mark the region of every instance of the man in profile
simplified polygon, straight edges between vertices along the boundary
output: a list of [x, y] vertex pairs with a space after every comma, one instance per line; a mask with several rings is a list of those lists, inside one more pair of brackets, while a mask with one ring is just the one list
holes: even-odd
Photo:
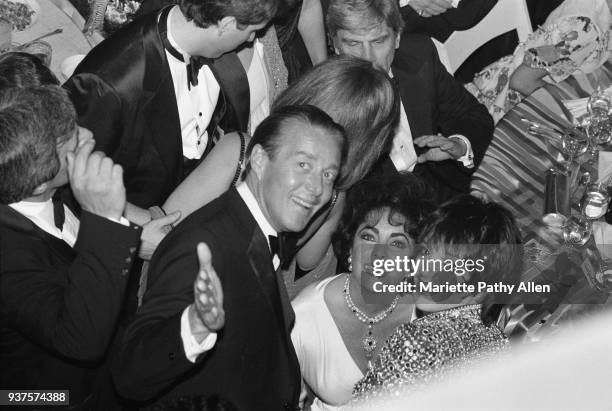
[[[6, 89], [0, 95], [0, 249], [0, 388], [15, 390], [68, 389], [71, 409], [113, 409], [112, 394], [104, 394], [104, 388], [110, 388], [110, 375], [104, 374], [102, 364], [116, 329], [127, 282], [127, 274], [139, 243], [140, 228], [129, 224], [122, 216], [126, 201], [121, 168], [100, 152], [92, 152], [94, 145], [90, 131], [77, 127], [75, 111], [65, 91], [55, 85], [20, 89]], [[69, 182], [78, 204], [64, 202], [60, 191]]]
[[390, 155], [381, 162], [379, 171], [384, 173], [403, 172], [413, 172], [420, 175], [431, 184], [440, 202], [459, 194], [468, 192], [471, 175], [479, 164], [492, 138], [493, 122], [486, 109], [449, 74], [439, 60], [435, 47], [428, 37], [415, 34], [402, 34], [403, 24], [397, 0], [331, 0], [327, 16], [327, 24], [337, 54], [348, 54], [368, 60], [391, 76], [399, 86], [401, 101], [400, 121], [394, 138]]
[[[278, 233], [303, 231], [311, 217], [329, 201], [346, 152], [346, 141], [343, 130], [326, 114], [313, 106], [287, 106], [276, 111], [259, 125], [247, 149], [248, 160], [244, 182], [189, 216], [162, 242], [151, 261], [150, 286], [135, 320], [127, 330], [122, 348], [113, 366], [116, 385], [121, 394], [134, 400], [163, 402], [166, 406], [199, 396], [221, 398], [240, 410], [292, 410], [297, 408], [300, 389], [300, 369], [289, 334], [295, 317], [281, 275], [275, 272], [280, 263]], [[194, 251], [201, 241], [198, 252], [200, 264]]]
[[128, 202], [146, 208], [162, 204], [181, 181], [211, 149], [219, 136], [218, 125], [225, 131], [246, 131], [249, 117], [249, 87], [246, 73], [234, 51], [246, 42], [253, 41], [256, 31], [264, 28], [277, 11], [279, 0], [179, 0], [177, 5], [172, 5], [129, 24], [94, 48], [79, 65], [74, 74], [64, 85], [69, 92], [77, 110], [79, 124], [91, 130], [96, 138], [96, 147], [124, 167]]

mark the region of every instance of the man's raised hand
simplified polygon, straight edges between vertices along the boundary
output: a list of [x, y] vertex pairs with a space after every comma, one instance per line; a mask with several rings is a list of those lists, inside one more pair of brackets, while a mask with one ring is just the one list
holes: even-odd
[[73, 192], [76, 199], [84, 210], [103, 217], [119, 221], [125, 208], [126, 202], [126, 193], [123, 181], [123, 171], [120, 165], [116, 164], [102, 152], [97, 151], [92, 153], [94, 146], [94, 140], [90, 139], [78, 145], [74, 153], [67, 153], [67, 160], [69, 181]]
[[[225, 318], [225, 314], [223, 308], [223, 293], [221, 283], [212, 265], [212, 256], [209, 248], [204, 242], [197, 245], [197, 253], [200, 267], [197, 278], [194, 283], [194, 303], [190, 308], [190, 312], [196, 315], [190, 315], [190, 321], [192, 332], [197, 340], [201, 341], [210, 332], [216, 332], [224, 326]], [[203, 325], [206, 329], [201, 329]]]

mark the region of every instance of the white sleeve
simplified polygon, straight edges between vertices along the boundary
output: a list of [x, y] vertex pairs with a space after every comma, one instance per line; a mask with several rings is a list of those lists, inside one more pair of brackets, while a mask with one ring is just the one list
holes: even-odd
[[192, 334], [188, 316], [189, 305], [183, 312], [181, 319], [181, 337], [186, 357], [190, 362], [194, 363], [199, 355], [213, 348], [217, 339], [217, 333], [212, 332], [200, 343], [198, 343]]

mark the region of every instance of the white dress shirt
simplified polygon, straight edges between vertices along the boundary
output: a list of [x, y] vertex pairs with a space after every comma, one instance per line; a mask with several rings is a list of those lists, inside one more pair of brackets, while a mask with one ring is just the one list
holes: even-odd
[[[191, 331], [188, 315], [189, 305], [183, 312], [181, 318], [181, 336], [186, 357], [190, 362], [194, 363], [199, 355], [213, 348], [217, 338], [217, 333], [212, 332], [200, 343], [197, 342]], [[265, 217], [257, 201], [252, 193], [246, 183], [242, 182], [236, 188], [259, 227], [262, 231], [270, 249], [270, 245], [268, 235], [277, 236], [278, 234]], [[280, 258], [276, 254], [273, 258], [273, 265], [275, 270], [280, 266]]]
[[270, 98], [269, 94], [270, 76], [265, 65], [264, 54], [264, 48], [262, 43], [256, 39], [253, 46], [253, 54], [247, 74], [250, 92], [250, 121], [249, 134], [253, 135], [256, 128], [270, 113]]
[[34, 202], [22, 201], [15, 203], [9, 204], [9, 206], [33, 222], [39, 228], [51, 235], [66, 242], [71, 248], [75, 244], [79, 229], [80, 224], [79, 220], [66, 205], [64, 205], [65, 219], [64, 224], [61, 230], [55, 226], [53, 203], [51, 197], [49, 200], [41, 202]]
[[[65, 217], [64, 223], [61, 230], [55, 226], [53, 203], [52, 199], [40, 202], [34, 202], [22, 201], [9, 204], [9, 206], [33, 222], [39, 228], [51, 235], [66, 242], [70, 247], [74, 247], [80, 226], [80, 221], [65, 204], [63, 205]], [[109, 220], [126, 226], [130, 225], [129, 221], [125, 218], [121, 216], [120, 220], [110, 219]]]
[[[392, 147], [389, 156], [397, 171], [402, 172], [412, 172], [416, 166], [418, 157], [415, 151], [414, 146], [413, 139], [410, 127], [403, 104], [400, 99], [400, 119], [393, 138]], [[456, 160], [460, 162], [467, 168], [471, 168], [474, 166], [473, 159], [473, 153], [470, 141], [464, 136], [455, 133], [447, 138], [457, 138], [463, 141], [466, 146], [466, 153], [461, 157]], [[393, 78], [393, 72], [389, 70], [390, 77]]]
[[184, 61], [177, 60], [167, 49], [165, 51], [174, 87], [180, 123], [183, 149], [183, 155], [190, 159], [199, 159], [205, 151], [208, 139], [207, 129], [217, 104], [220, 92], [220, 86], [209, 67], [204, 65], [198, 72], [198, 86], [188, 87], [186, 66], [190, 56], [179, 47], [172, 34], [172, 19], [173, 13], [180, 12], [177, 5], [168, 14], [167, 31], [168, 42], [183, 56]]

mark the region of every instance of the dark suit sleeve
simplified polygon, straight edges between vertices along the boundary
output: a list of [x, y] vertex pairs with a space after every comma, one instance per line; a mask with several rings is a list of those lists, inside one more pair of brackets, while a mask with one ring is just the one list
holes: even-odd
[[[471, 144], [474, 155], [474, 161], [477, 166], [481, 161], [487, 148], [491, 141], [494, 127], [492, 119], [485, 107], [481, 104], [456, 80], [448, 72], [440, 61], [432, 42], [428, 42], [431, 49], [433, 76], [436, 89], [436, 99], [437, 117], [435, 121], [440, 132], [444, 135], [460, 134], [468, 138]], [[462, 173], [470, 174], [474, 172], [476, 167], [470, 169], [460, 166]]]
[[126, 331], [121, 348], [113, 363], [113, 375], [116, 387], [120, 394], [126, 398], [138, 401], [145, 401], [155, 398], [160, 393], [174, 384], [186, 373], [196, 367], [200, 366], [205, 354], [199, 356], [195, 365], [186, 358], [180, 332], [181, 313], [194, 301], [193, 285], [199, 269], [196, 251], [197, 242], [204, 241], [209, 245], [213, 258], [213, 265], [218, 275], [223, 271], [223, 264], [216, 243], [207, 232], [186, 229], [182, 224], [163, 240], [151, 261], [149, 276], [149, 288], [145, 295], [144, 301], [133, 322]]
[[417, 13], [410, 5], [405, 6], [400, 9], [401, 14], [405, 22], [405, 32], [410, 33], [418, 33], [427, 35], [433, 37], [442, 42], [446, 41], [453, 32], [459, 30], [466, 30], [474, 26], [484, 18], [497, 2], [497, 0], [461, 0], [457, 8], [452, 8], [441, 14], [429, 17], [421, 17]]
[[12, 326], [34, 342], [47, 349], [67, 358], [80, 361], [92, 361], [100, 359], [104, 355], [116, 327], [130, 266], [139, 242], [140, 228], [135, 226], [127, 227], [84, 211], [82, 215], [78, 237], [74, 247], [76, 258], [67, 268], [67, 273], [47, 268], [42, 260], [49, 247], [46, 243], [22, 245], [27, 248], [19, 261], [1, 264], [0, 291], [3, 303], [2, 309]]
[[79, 125], [91, 131], [96, 142], [96, 149], [101, 151], [113, 158], [119, 147], [123, 131], [122, 112], [122, 101], [112, 86], [95, 74], [89, 73], [79, 73], [71, 77], [63, 86], [68, 92], [77, 112]]

